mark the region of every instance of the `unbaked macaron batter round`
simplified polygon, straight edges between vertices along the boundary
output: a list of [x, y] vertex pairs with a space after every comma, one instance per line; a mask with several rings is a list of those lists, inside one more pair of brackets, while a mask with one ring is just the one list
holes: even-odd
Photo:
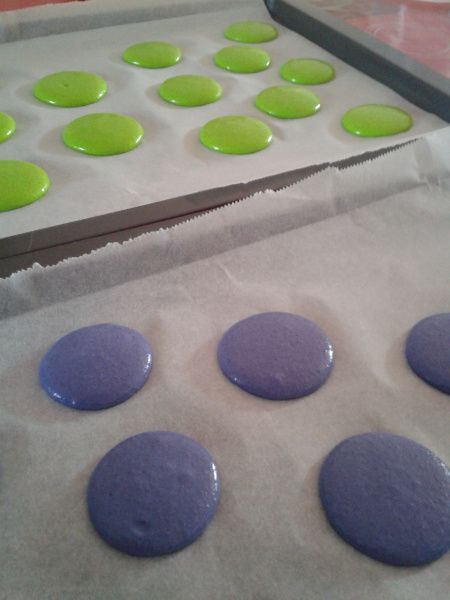
[[432, 386], [445, 393], [450, 394], [450, 313], [440, 313], [425, 318], [418, 322], [411, 330], [407, 338], [405, 352], [407, 360], [412, 370], [422, 379]]
[[107, 156], [125, 153], [134, 149], [142, 140], [144, 133], [142, 126], [134, 118], [124, 115], [113, 113], [94, 113], [77, 118], [66, 126], [63, 131], [63, 140], [66, 146], [86, 154], [100, 156]]
[[39, 199], [49, 190], [50, 182], [48, 175], [41, 167], [29, 162], [13, 160], [0, 160], [0, 211], [6, 211], [16, 209], [32, 203]]
[[319, 484], [320, 497], [327, 517], [331, 525], [342, 538], [362, 553], [387, 564], [401, 566], [417, 566], [426, 564], [437, 559], [450, 549], [450, 470], [438, 457], [425, 447], [407, 438], [389, 433], [376, 432], [357, 435], [346, 439], [335, 447], [326, 458], [320, 471]]
[[131, 46], [125, 50], [122, 56], [123, 60], [128, 63], [144, 68], [155, 69], [168, 67], [176, 65], [182, 59], [182, 51], [176, 46], [168, 42], [156, 41], [137, 43]]
[[33, 93], [36, 98], [45, 103], [61, 107], [78, 107], [87, 105], [98, 101], [107, 93], [107, 85], [103, 78], [94, 73], [79, 71], [63, 71], [47, 75], [41, 79], [33, 86]]
[[104, 323], [81, 328], [71, 332], [61, 338], [50, 348], [41, 361], [39, 369], [40, 384], [52, 399], [66, 406], [81, 410], [98, 410], [108, 408], [123, 402], [129, 398], [143, 386], [149, 376], [152, 364], [152, 351], [149, 343], [143, 335], [133, 329], [109, 323]]
[[296, 59], [292, 59], [283, 64], [280, 70], [280, 76], [284, 79], [293, 83], [307, 85], [317, 85], [326, 83], [334, 79], [335, 75], [335, 71], [331, 64], [321, 60], [308, 58], [300, 58]]
[[214, 56], [214, 61], [217, 66], [228, 71], [243, 74], [247, 74], [259, 72], [266, 70], [270, 66], [271, 60], [270, 55], [265, 51], [259, 48], [244, 46], [228, 46], [218, 51]]
[[134, 556], [158, 556], [175, 552], [194, 542], [204, 531], [216, 512], [220, 497], [220, 485], [216, 466], [209, 452], [192, 438], [174, 432], [158, 431], [138, 434], [123, 441], [107, 453], [92, 473], [88, 487], [87, 500], [89, 515], [95, 529], [106, 542], [118, 550]]
[[179, 106], [192, 107], [205, 105], [217, 101], [222, 95], [223, 91], [221, 85], [213, 79], [205, 76], [193, 75], [181, 75], [166, 80], [159, 86], [159, 95], [168, 102]]
[[9, 115], [0, 111], [0, 143], [4, 142], [11, 137], [14, 133], [16, 129], [16, 123], [14, 119]]
[[320, 327], [311, 321], [301, 316], [289, 313], [277, 312], [269, 312], [254, 315], [236, 323], [223, 336], [218, 347], [218, 362], [225, 376], [233, 383], [251, 394], [273, 400], [286, 400], [298, 398], [312, 393], [322, 386], [330, 374], [333, 366], [333, 349], [326, 335]]
[[342, 118], [342, 125], [345, 130], [352, 134], [362, 137], [378, 137], [394, 135], [407, 131], [412, 127], [413, 121], [410, 114], [397, 107], [387, 105], [373, 104], [368, 104], [355, 107], [346, 112]]
[[232, 24], [225, 29], [224, 35], [227, 39], [243, 43], [261, 43], [270, 41], [278, 37], [277, 29], [269, 23], [257, 21], [240, 21]]
[[319, 110], [321, 105], [318, 96], [306, 88], [289, 85], [283, 85], [267, 88], [260, 92], [256, 98], [255, 104], [258, 109], [272, 116], [283, 119], [293, 119], [309, 117], [315, 114]]
[[242, 116], [227, 116], [214, 119], [208, 122], [201, 128], [199, 137], [202, 144], [206, 147], [212, 150], [227, 154], [248, 154], [257, 152], [262, 150], [268, 146], [272, 139], [272, 131], [267, 125], [258, 119], [252, 117]]

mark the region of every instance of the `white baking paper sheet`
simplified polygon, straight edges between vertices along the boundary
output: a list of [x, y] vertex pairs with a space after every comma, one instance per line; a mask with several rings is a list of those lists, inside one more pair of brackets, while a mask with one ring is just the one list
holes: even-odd
[[[26, 39], [55, 34], [136, 22], [176, 17], [224, 8], [224, 0], [128, 0], [122, 3], [115, 0], [75, 0], [69, 3], [57, 4], [46, 4], [12, 11], [0, 12], [0, 43]], [[242, 4], [241, 0], [226, 0], [226, 7], [238, 6]]]
[[[0, 55], [2, 67], [1, 110], [12, 115], [17, 120], [17, 132], [13, 138], [0, 146], [0, 159], [19, 159], [37, 163], [47, 171], [52, 181], [51, 190], [39, 201], [21, 209], [0, 214], [0, 238], [148, 204], [199, 191], [252, 180], [307, 166], [341, 159], [409, 139], [444, 126], [444, 122], [407, 102], [391, 90], [357, 71], [300, 36], [278, 25], [279, 38], [263, 46], [272, 55], [272, 65], [266, 72], [248, 75], [231, 74], [213, 65], [213, 54], [229, 43], [221, 34], [227, 25], [241, 19], [271, 20], [261, 2], [250, 1], [243, 10], [235, 8], [196, 15], [50, 36], [0, 45]], [[336, 67], [336, 80], [314, 88], [323, 103], [319, 114], [306, 119], [286, 121], [269, 117], [252, 106], [256, 95], [266, 87], [283, 83], [277, 71], [286, 60], [303, 56], [329, 60]], [[87, 156], [65, 147], [60, 138], [64, 126], [77, 117], [96, 112], [119, 112], [136, 118], [144, 127], [146, 137], [140, 147], [126, 154], [109, 157]], [[252, 155], [233, 156], [216, 153], [201, 146], [198, 139], [199, 128], [212, 118], [230, 114], [242, 114], [260, 118], [272, 127], [274, 138], [270, 148]], [[82, 70], [95, 71], [107, 80], [109, 94], [97, 104], [73, 109], [61, 109], [46, 105], [33, 98], [32, 86], [41, 76], [60, 70]], [[362, 139], [347, 133], [341, 128], [340, 117], [352, 106], [367, 102], [384, 103], [400, 106], [412, 114], [415, 126], [405, 134], [388, 138]], [[204, 107], [188, 108], [172, 106], [158, 97], [158, 87], [167, 77], [191, 73], [210, 75], [222, 84], [225, 93], [220, 101]], [[162, 39], [179, 45], [184, 53], [184, 60], [175, 67], [159, 70], [142, 69], [125, 64], [121, 58], [122, 51], [133, 43], [152, 39]]]
[[[44, 269], [38, 265], [0, 282], [1, 311], [0, 488], [1, 553], [0, 598], [19, 600], [142, 599], [179, 600], [447, 600], [450, 583], [450, 554], [423, 568], [393, 568], [371, 560], [342, 542], [327, 523], [318, 500], [317, 479], [323, 457], [344, 437], [367, 431], [388, 431], [409, 437], [431, 449], [449, 464], [450, 397], [429, 387], [409, 370], [402, 353], [406, 334], [416, 321], [428, 315], [449, 310], [450, 209], [449, 128], [366, 164], [340, 171], [332, 168], [283, 191], [264, 193], [183, 224]], [[121, 440], [144, 430], [175, 430], [194, 437], [208, 448], [218, 463], [223, 492], [218, 512], [203, 536], [184, 551], [159, 559], [133, 559], [110, 548], [96, 535], [87, 517], [85, 495], [89, 474], [104, 454]], [[265, 401], [245, 393], [224, 378], [216, 362], [216, 347], [224, 331], [238, 320], [260, 311], [294, 312], [314, 320], [326, 331], [335, 347], [336, 366], [325, 386], [307, 398], [284, 402]], [[130, 401], [111, 409], [89, 414], [68, 409], [50, 400], [38, 386], [37, 372], [40, 359], [54, 341], [74, 328], [107, 321], [136, 328], [152, 342], [155, 363], [148, 382]]]

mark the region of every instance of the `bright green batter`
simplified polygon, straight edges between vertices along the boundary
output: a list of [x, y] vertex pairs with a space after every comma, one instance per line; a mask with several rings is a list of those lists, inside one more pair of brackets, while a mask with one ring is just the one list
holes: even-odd
[[234, 23], [226, 28], [223, 35], [228, 39], [242, 43], [261, 43], [270, 41], [278, 37], [278, 33], [275, 27], [268, 23], [253, 21], [243, 21]]
[[396, 107], [386, 105], [374, 104], [366, 104], [354, 108], [345, 113], [342, 119], [342, 126], [349, 132], [355, 135], [363, 137], [377, 137], [394, 135], [408, 130], [412, 127], [413, 121], [410, 114]]
[[112, 113], [95, 113], [75, 119], [64, 128], [63, 135], [63, 141], [68, 147], [86, 154], [101, 156], [115, 155], [127, 152], [135, 148], [142, 140], [144, 132], [142, 127], [133, 117]]
[[0, 211], [6, 211], [16, 209], [32, 203], [42, 197], [48, 190], [50, 183], [47, 173], [43, 169], [32, 163], [14, 160], [0, 160]]
[[216, 53], [214, 57], [214, 61], [217, 66], [226, 70], [238, 73], [253, 73], [263, 71], [269, 67], [271, 59], [268, 53], [259, 48], [244, 46], [228, 46]]
[[320, 99], [312, 92], [307, 89], [289, 85], [271, 87], [264, 90], [257, 96], [255, 103], [256, 107], [262, 111], [272, 116], [283, 119], [292, 119], [308, 117], [316, 113], [320, 108]]
[[264, 149], [269, 145], [272, 139], [272, 131], [266, 124], [259, 120], [251, 117], [241, 116], [226, 116], [214, 119], [205, 124], [200, 131], [200, 140], [203, 145], [210, 149], [227, 154], [245, 154], [254, 153]]
[[205, 105], [217, 101], [223, 94], [222, 88], [218, 82], [211, 78], [205, 76], [189, 75], [182, 75], [168, 79], [163, 82], [159, 88], [159, 93], [162, 98], [168, 102], [181, 106], [190, 107]]
[[335, 75], [334, 68], [327, 62], [315, 59], [303, 58], [305, 59], [293, 59], [283, 64], [280, 70], [280, 74], [282, 78], [292, 83], [308, 85], [316, 85], [326, 83], [334, 79]]
[[75, 107], [84, 106], [98, 101], [107, 93], [107, 85], [103, 78], [93, 73], [78, 71], [62, 71], [45, 76], [36, 83], [33, 89], [34, 96], [42, 102], [60, 107]]
[[14, 119], [9, 115], [5, 113], [0, 112], [0, 143], [4, 142], [11, 137], [14, 133], [16, 129], [16, 123]]
[[174, 45], [166, 42], [145, 42], [133, 45], [125, 50], [122, 56], [124, 61], [140, 67], [152, 69], [169, 67], [178, 63], [182, 57], [182, 51]]

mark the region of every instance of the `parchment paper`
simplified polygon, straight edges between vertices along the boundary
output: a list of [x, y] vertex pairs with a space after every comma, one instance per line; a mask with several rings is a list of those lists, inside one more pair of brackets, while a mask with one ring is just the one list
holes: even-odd
[[[231, 74], [213, 65], [213, 54], [231, 42], [224, 39], [223, 30], [228, 24], [241, 19], [271, 20], [261, 2], [249, 1], [243, 9], [234, 8], [178, 18], [68, 33], [0, 45], [2, 68], [1, 108], [17, 120], [17, 133], [0, 147], [0, 159], [20, 159], [37, 163], [47, 171], [52, 182], [51, 190], [39, 201], [21, 209], [0, 214], [0, 238], [6, 237], [173, 198], [181, 195], [247, 181], [311, 165], [334, 161], [416, 137], [444, 126], [444, 122], [412, 105], [387, 88], [355, 70], [297, 34], [277, 25], [280, 36], [264, 46], [272, 56], [272, 65], [266, 72], [247, 75]], [[336, 67], [336, 80], [314, 88], [323, 103], [319, 114], [309, 118], [286, 121], [269, 117], [253, 106], [254, 98], [263, 88], [284, 83], [277, 71], [287, 59], [308, 56], [330, 61]], [[144, 127], [145, 137], [140, 147], [126, 154], [109, 157], [87, 156], [65, 147], [60, 138], [64, 126], [77, 117], [96, 112], [119, 112], [136, 118]], [[198, 141], [199, 128], [210, 119], [227, 114], [242, 114], [260, 118], [272, 127], [274, 138], [271, 146], [262, 152], [245, 156], [224, 155], [204, 148]], [[94, 71], [105, 78], [109, 87], [108, 95], [97, 104], [73, 109], [60, 109], [46, 105], [33, 98], [32, 87], [36, 80], [51, 72], [71, 69]], [[413, 114], [414, 126], [409, 132], [389, 138], [361, 139], [344, 132], [339, 119], [352, 106], [368, 102], [398, 105]], [[205, 107], [187, 108], [172, 106], [158, 97], [158, 86], [167, 78], [191, 72], [214, 77], [224, 88], [223, 99]], [[164, 39], [183, 48], [184, 60], [170, 69], [150, 70], [137, 68], [122, 62], [121, 53], [131, 44], [150, 39]]]
[[[0, 12], [0, 43], [74, 31], [159, 19], [177, 17], [218, 9], [223, 9], [225, 3], [221, 0], [128, 0], [122, 3], [115, 0], [87, 0], [85, 1], [76, 1], [66, 4], [48, 4], [12, 11]], [[242, 4], [240, 0], [226, 0], [226, 7], [237, 6]]]
[[[449, 310], [450, 207], [449, 128], [368, 163], [344, 170], [330, 169], [279, 193], [267, 192], [167, 230], [149, 234], [121, 246], [114, 244], [92, 254], [43, 269], [37, 265], [0, 282], [2, 309], [1, 333], [0, 494], [1, 550], [0, 597], [10, 600], [74, 599], [293, 600], [384, 600], [447, 599], [450, 582], [450, 554], [424, 568], [393, 568], [369, 559], [345, 544], [328, 525], [318, 500], [317, 481], [320, 464], [328, 452], [345, 437], [367, 431], [387, 431], [407, 436], [428, 447], [450, 464], [450, 398], [425, 384], [410, 371], [403, 356], [404, 337], [416, 321], [430, 314]], [[208, 448], [218, 463], [223, 493], [218, 513], [202, 537], [184, 551], [159, 559], [134, 559], [109, 548], [92, 529], [86, 513], [85, 492], [90, 473], [103, 454], [126, 437], [147, 430], [175, 430], [194, 437]], [[335, 347], [335, 369], [322, 389], [305, 399], [283, 402], [264, 401], [245, 393], [224, 379], [216, 362], [216, 346], [223, 332], [238, 319], [266, 310], [289, 311], [307, 316], [325, 329]], [[40, 359], [54, 341], [72, 329], [99, 322], [113, 322], [136, 328], [149, 338], [154, 349], [154, 366], [149, 381], [132, 399], [117, 407], [92, 414], [71, 410], [51, 401], [39, 387], [36, 373]]]

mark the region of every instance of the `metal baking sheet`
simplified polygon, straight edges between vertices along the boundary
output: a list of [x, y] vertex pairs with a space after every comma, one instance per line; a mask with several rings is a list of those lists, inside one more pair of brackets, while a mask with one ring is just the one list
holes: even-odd
[[[2, 110], [13, 115], [18, 123], [16, 135], [0, 147], [0, 158], [27, 160], [40, 164], [49, 174], [53, 184], [47, 195], [32, 205], [0, 215], [0, 258], [8, 258], [155, 223], [212, 208], [267, 187], [281, 187], [289, 183], [299, 170], [341, 160], [403, 142], [444, 126], [445, 122], [400, 98], [396, 93], [354, 69], [296, 33], [278, 25], [279, 38], [265, 45], [272, 58], [272, 65], [265, 72], [242, 76], [218, 69], [213, 63], [213, 54], [228, 43], [223, 36], [223, 29], [232, 21], [246, 19], [269, 20], [263, 1], [250, 1], [243, 9], [229, 8], [188, 16], [74, 32], [2, 44], [0, 50], [3, 65]], [[282, 83], [278, 70], [284, 61], [300, 55], [312, 56], [333, 62], [337, 75], [335, 80], [315, 90], [323, 103], [320, 112], [314, 117], [289, 122], [269, 117], [254, 108], [254, 98], [265, 87]], [[61, 133], [65, 125], [76, 117], [98, 111], [123, 113], [135, 117], [145, 128], [144, 142], [136, 149], [124, 155], [108, 157], [90, 157], [70, 150], [61, 142]], [[198, 130], [209, 119], [228, 114], [242, 114], [260, 118], [271, 126], [274, 136], [271, 146], [263, 152], [245, 156], [225, 156], [202, 147], [198, 141]], [[73, 109], [58, 109], [38, 102], [32, 95], [32, 85], [42, 75], [64, 69], [95, 70], [107, 80], [110, 92], [99, 104]], [[413, 115], [414, 127], [407, 133], [387, 139], [361, 139], [342, 131], [339, 118], [351, 106], [368, 98], [381, 102], [400, 105]], [[200, 73], [216, 78], [224, 88], [224, 98], [211, 105], [190, 109], [172, 106], [159, 99], [158, 85], [168, 77], [188, 73]], [[157, 38], [177, 43], [184, 50], [184, 60], [174, 68], [154, 71], [132, 67], [121, 60], [122, 50], [134, 42]]]

